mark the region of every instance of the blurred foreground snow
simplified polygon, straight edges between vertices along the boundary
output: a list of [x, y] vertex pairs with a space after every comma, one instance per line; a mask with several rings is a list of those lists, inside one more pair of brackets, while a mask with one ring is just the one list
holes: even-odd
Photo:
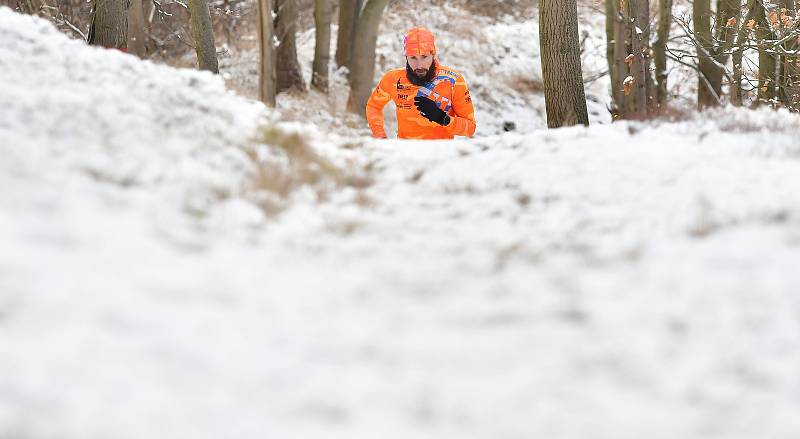
[[[42, 21], [0, 8], [0, 309], [0, 439], [177, 438], [656, 438], [797, 438], [800, 431], [800, 144], [796, 140], [800, 118], [783, 112], [711, 111], [687, 122], [659, 125], [619, 124], [446, 142], [417, 143], [325, 136], [310, 125], [276, 125], [267, 109], [226, 92], [220, 80], [207, 74], [156, 66], [117, 52], [94, 49], [66, 38]], [[292, 144], [292, 131], [307, 132], [308, 145], [297, 151]]]

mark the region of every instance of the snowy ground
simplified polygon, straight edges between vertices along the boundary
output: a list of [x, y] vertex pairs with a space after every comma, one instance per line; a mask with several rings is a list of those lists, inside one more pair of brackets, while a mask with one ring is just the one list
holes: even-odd
[[[800, 201], [800, 118], [784, 113], [719, 110], [678, 124], [619, 124], [428, 143], [331, 137], [322, 126], [277, 124], [265, 109], [225, 91], [221, 80], [204, 73], [156, 66], [116, 52], [88, 48], [63, 36], [42, 21], [0, 10], [0, 229], [0, 439], [175, 438], [627, 438], [795, 439], [800, 431]], [[307, 146], [291, 135], [302, 130]]]

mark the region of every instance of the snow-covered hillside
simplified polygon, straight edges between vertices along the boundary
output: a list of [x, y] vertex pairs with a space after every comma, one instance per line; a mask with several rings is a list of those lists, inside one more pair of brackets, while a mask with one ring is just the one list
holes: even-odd
[[281, 123], [264, 107], [225, 91], [221, 80], [205, 73], [161, 67], [66, 39], [45, 22], [0, 8], [0, 301], [0, 439], [171, 438], [452, 438], [795, 439], [800, 433], [800, 173], [799, 117], [783, 112], [714, 111], [680, 123], [618, 124], [427, 143], [334, 136], [310, 123]]

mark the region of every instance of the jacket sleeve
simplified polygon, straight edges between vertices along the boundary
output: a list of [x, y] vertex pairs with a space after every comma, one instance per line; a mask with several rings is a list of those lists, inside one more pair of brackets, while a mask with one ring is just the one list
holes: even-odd
[[456, 81], [453, 92], [453, 110], [456, 116], [452, 116], [447, 128], [453, 135], [471, 137], [475, 134], [476, 128], [476, 124], [474, 108], [468, 86], [463, 76], [459, 75]]
[[391, 92], [391, 81], [387, 73], [381, 80], [372, 93], [367, 103], [366, 110], [367, 120], [374, 138], [387, 138], [384, 125], [383, 109], [388, 102], [392, 99]]

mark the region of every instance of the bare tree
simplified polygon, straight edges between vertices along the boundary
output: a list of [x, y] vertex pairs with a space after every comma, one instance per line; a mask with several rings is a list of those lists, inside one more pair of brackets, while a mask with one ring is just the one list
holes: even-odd
[[698, 107], [702, 108], [719, 104], [719, 96], [716, 85], [712, 81], [717, 69], [714, 63], [714, 43], [712, 38], [711, 23], [711, 0], [695, 0], [693, 4], [693, 19], [698, 61]]
[[275, 28], [279, 43], [277, 51], [277, 60], [276, 64], [277, 74], [277, 91], [279, 92], [293, 88], [301, 90], [305, 90], [305, 84], [298, 60], [296, 46], [296, 38], [298, 11], [297, 0], [274, 0], [275, 16]]
[[[796, 38], [790, 38], [784, 42], [782, 48], [784, 54], [781, 55], [779, 78], [779, 89], [778, 98], [784, 105], [794, 110], [800, 110], [800, 65], [797, 64], [800, 59], [797, 55], [800, 44]], [[795, 25], [794, 21], [797, 13], [797, 8], [794, 0], [781, 0], [779, 6], [781, 7], [778, 19], [778, 26], [780, 30], [780, 37], [783, 39], [792, 32], [792, 29]]]
[[88, 33], [87, 42], [91, 45], [127, 50], [127, 33], [126, 0], [95, 0], [92, 7], [90, 27]]
[[[131, 21], [126, 38], [129, 52], [136, 53], [133, 43], [134, 16], [137, 12], [136, 4], [131, 0], [109, 0], [108, 5], [105, 0], [98, 11], [102, 17], [93, 12], [89, 13], [89, 9], [94, 10], [95, 0], [0, 0], [0, 4], [16, 4], [21, 13], [28, 11], [28, 5], [33, 5], [34, 10], [38, 9], [38, 14], [50, 20], [61, 31], [89, 42], [89, 31], [93, 32], [92, 39], [96, 45], [124, 49], [126, 45], [116, 43], [114, 38], [107, 38], [102, 35], [113, 31], [108, 29], [92, 28], [91, 24], [92, 20], [109, 21], [103, 16], [109, 8], [114, 9], [121, 1], [122, 9], [127, 9], [128, 20]], [[158, 52], [165, 56], [177, 56], [188, 47], [193, 47], [191, 40], [191, 23], [187, 1], [142, 0], [146, 43], [148, 54]], [[214, 23], [237, 19], [243, 14], [234, 13], [214, 17]], [[238, 5], [250, 0], [229, 0]], [[100, 42], [101, 38], [107, 41]]]
[[141, 58], [146, 57], [146, 28], [143, 4], [143, 0], [132, 0], [130, 8], [128, 10], [128, 41], [127, 45], [130, 53], [134, 54]]
[[339, 5], [339, 12], [337, 46], [335, 58], [336, 65], [340, 67], [346, 66], [349, 67], [352, 52], [355, 41], [355, 28], [363, 6], [363, 0], [340, 0]]
[[578, 30], [576, 0], [540, 0], [540, 47], [548, 127], [553, 128], [578, 124], [589, 125], [588, 114], [583, 83]]
[[673, 0], [658, 0], [658, 18], [657, 36], [653, 46], [653, 54], [655, 67], [656, 91], [656, 107], [663, 107], [667, 101], [667, 84], [668, 78], [666, 49], [672, 23], [672, 16]]
[[737, 37], [738, 29], [741, 24], [739, 20], [741, 12], [741, 0], [717, 0], [715, 38], [717, 44], [714, 61], [717, 68], [712, 83], [719, 90], [718, 95], [722, 95], [722, 85], [723, 79], [726, 73], [726, 68]]
[[617, 21], [618, 9], [618, 0], [605, 0], [605, 14], [606, 46], [606, 54], [610, 80], [612, 91], [612, 97], [615, 97], [613, 88], [615, 84], [619, 84], [618, 77], [617, 67], [615, 63], [615, 30]]
[[315, 0], [314, 7], [314, 13], [316, 34], [315, 41], [315, 48], [312, 78], [311, 82], [313, 87], [326, 93], [328, 89], [329, 76], [330, 54], [332, 5], [330, 0]]
[[17, 9], [22, 12], [30, 14], [35, 15], [41, 14], [45, 16], [50, 17], [49, 6], [45, 0], [17, 0]]
[[[723, 95], [726, 79], [729, 84], [730, 102], [736, 106], [743, 106], [746, 95], [751, 94], [753, 105], [769, 104], [800, 111], [800, 72], [797, 61], [800, 50], [798, 43], [800, 34], [795, 5], [792, 0], [748, 0], [743, 8], [739, 0], [717, 0], [716, 12], [711, 11], [712, 2], [708, 0], [696, 0], [694, 4], [693, 26], [683, 20], [675, 20], [684, 29], [684, 37], [696, 46], [697, 64], [693, 65], [682, 60], [686, 52], [666, 50], [671, 59], [690, 67], [694, 67], [698, 73], [698, 108], [724, 103]], [[750, 57], [744, 55], [748, 52], [758, 55], [757, 66]], [[732, 66], [729, 70], [729, 58]]]
[[607, 53], [611, 82], [612, 107], [611, 111], [614, 119], [619, 119], [629, 106], [623, 84], [629, 84], [627, 66], [625, 62], [628, 53], [629, 39], [630, 32], [627, 28], [621, 6], [623, 2], [616, 0], [606, 0], [606, 13]]
[[218, 62], [217, 58], [213, 32], [207, 0], [189, 0], [189, 7], [191, 18], [192, 29], [194, 37], [199, 69], [218, 73]]
[[693, 4], [693, 19], [698, 61], [698, 108], [721, 105], [722, 81], [730, 50], [734, 45], [740, 8], [739, 0], [717, 0], [717, 9], [715, 19], [712, 24], [711, 0], [696, 0]]
[[772, 53], [770, 41], [774, 38], [767, 16], [767, 12], [764, 4], [759, 1], [758, 10], [756, 17], [757, 24], [756, 29], [756, 39], [759, 45], [758, 94], [757, 105], [772, 102], [776, 97], [776, 73], [777, 61], [776, 56]]
[[612, 111], [615, 118], [630, 119], [645, 119], [653, 112], [655, 91], [654, 83], [650, 66], [650, 60], [652, 51], [650, 47], [649, 0], [607, 0], [612, 3], [614, 17], [613, 32], [613, 62], [609, 69], [614, 71], [612, 87], [612, 96], [614, 100]]
[[269, 106], [274, 107], [276, 104], [276, 78], [274, 36], [274, 31], [272, 13], [273, 9], [272, 0], [256, 0], [258, 21], [257, 25], [259, 41], [259, 97], [262, 102]]
[[650, 18], [650, 4], [649, 0], [630, 0], [631, 14], [633, 18], [635, 26], [632, 38], [635, 44], [633, 53], [635, 56], [634, 69], [636, 82], [635, 87], [638, 100], [644, 103], [645, 111], [648, 116], [653, 113], [655, 98], [655, 85], [651, 67], [652, 61], [652, 48], [650, 42], [651, 33]]
[[368, 0], [357, 22], [355, 30], [355, 42], [353, 49], [351, 63], [351, 89], [348, 102], [348, 111], [364, 115], [366, 104], [373, 85], [375, 70], [375, 53], [378, 31], [384, 9], [388, 5], [388, 0]]
[[760, 4], [759, 0], [749, 0], [746, 9], [746, 15], [742, 21], [740, 13], [737, 17], [739, 22], [737, 26], [738, 32], [735, 43], [735, 49], [732, 54], [733, 74], [731, 81], [731, 91], [730, 89], [731, 103], [735, 106], [741, 106], [743, 103], [743, 92], [742, 88], [743, 76], [743, 56], [749, 33], [749, 25], [755, 18], [759, 10]]

